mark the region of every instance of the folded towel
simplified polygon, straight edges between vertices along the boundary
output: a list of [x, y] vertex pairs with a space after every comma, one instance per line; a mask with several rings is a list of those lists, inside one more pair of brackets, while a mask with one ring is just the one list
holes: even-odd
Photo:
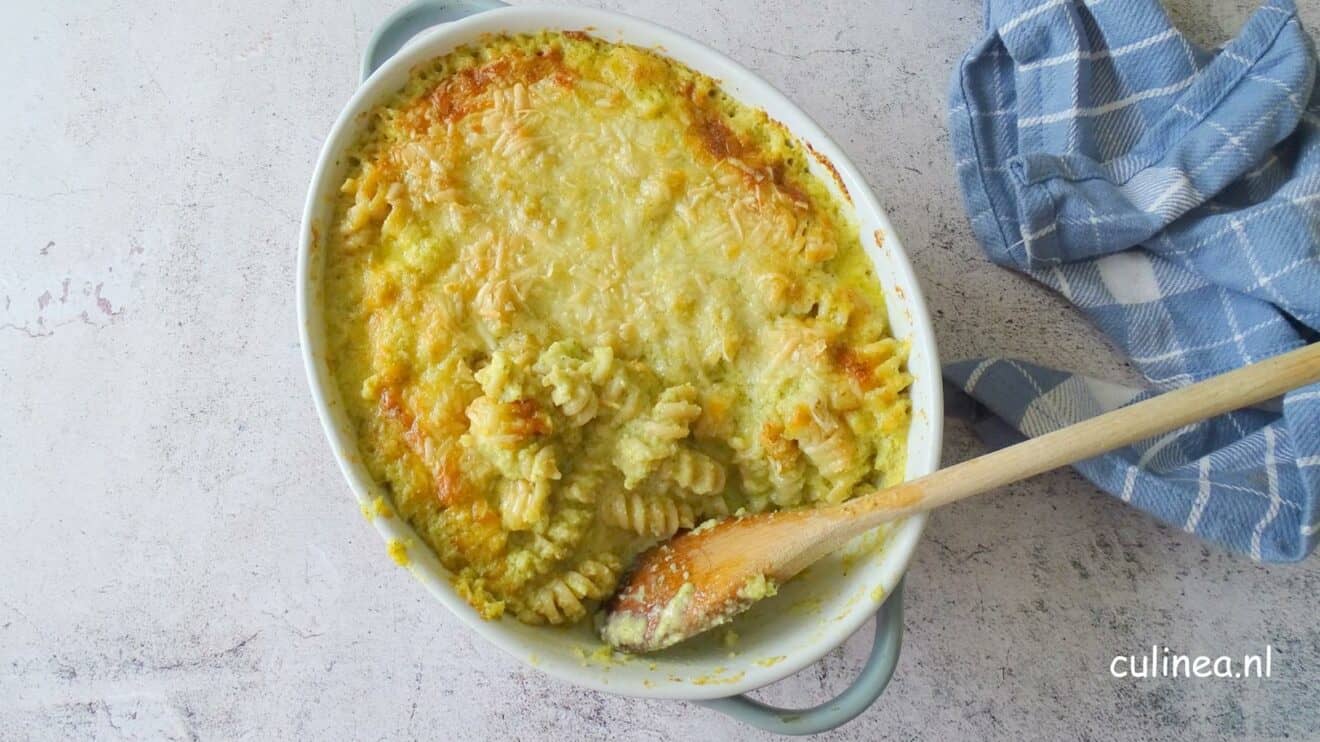
[[[1126, 353], [1156, 391], [1173, 388], [1312, 342], [1320, 329], [1320, 98], [1314, 50], [1290, 0], [1270, 0], [1254, 13], [1236, 39], [1215, 53], [1194, 46], [1175, 28], [1156, 0], [986, 0], [986, 33], [961, 61], [953, 80], [949, 121], [957, 172], [976, 238], [993, 261], [1033, 277], [1073, 302]], [[1078, 465], [1077, 469], [1099, 487], [1171, 524], [1265, 561], [1300, 561], [1315, 547], [1320, 519], [1320, 384], [1286, 394], [1281, 405], [1229, 414]], [[945, 377], [997, 418], [977, 427], [996, 444], [1013, 430], [1032, 437], [1152, 394], [1013, 360], [982, 359], [950, 364]]]

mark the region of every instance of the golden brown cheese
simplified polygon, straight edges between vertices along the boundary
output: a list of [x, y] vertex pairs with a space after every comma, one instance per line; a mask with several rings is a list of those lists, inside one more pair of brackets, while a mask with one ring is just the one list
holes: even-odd
[[575, 33], [493, 37], [420, 66], [393, 100], [376, 110], [353, 153], [327, 252], [327, 319], [332, 365], [370, 471], [450, 571], [460, 592], [488, 619], [508, 613], [531, 623], [576, 621], [613, 590], [619, 574], [641, 549], [710, 517], [842, 499], [902, 479], [909, 414], [904, 346], [890, 337], [881, 295], [849, 214], [807, 167], [807, 152], [776, 122], [726, 96], [713, 81], [657, 54]]

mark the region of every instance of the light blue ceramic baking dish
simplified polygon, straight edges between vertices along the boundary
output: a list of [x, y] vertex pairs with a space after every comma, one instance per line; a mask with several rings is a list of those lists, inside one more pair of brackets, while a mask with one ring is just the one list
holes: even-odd
[[[842, 554], [825, 560], [786, 585], [779, 596], [753, 609], [735, 624], [741, 637], [736, 658], [716, 642], [696, 640], [641, 660], [604, 664], [582, 659], [601, 645], [586, 626], [568, 632], [527, 626], [512, 620], [482, 621], [452, 589], [446, 571], [426, 548], [412, 547], [410, 571], [470, 628], [525, 662], [562, 679], [599, 690], [627, 695], [695, 701], [767, 730], [791, 734], [815, 733], [838, 726], [865, 710], [882, 693], [895, 669], [902, 635], [902, 577], [924, 526], [924, 517], [913, 517], [858, 538]], [[933, 333], [921, 293], [899, 239], [859, 172], [820, 128], [776, 90], [734, 61], [681, 34], [620, 14], [565, 7], [507, 7], [494, 0], [420, 0], [392, 15], [374, 34], [363, 56], [363, 81], [334, 126], [319, 159], [305, 208], [299, 261], [298, 300], [304, 355], [312, 391], [331, 445], [354, 494], [365, 504], [380, 492], [357, 458], [355, 440], [326, 368], [321, 307], [321, 258], [316, 235], [328, 233], [332, 202], [346, 165], [342, 155], [358, 136], [363, 113], [399, 89], [413, 66], [496, 31], [585, 30], [602, 38], [660, 50], [663, 54], [721, 81], [725, 90], [745, 103], [764, 110], [821, 156], [818, 175], [852, 202], [862, 241], [884, 290], [894, 333], [910, 343], [913, 413], [907, 468], [909, 479], [935, 470], [941, 445], [942, 404], [938, 360]], [[875, 646], [865, 669], [853, 685], [835, 699], [814, 709], [789, 710], [769, 707], [743, 695], [804, 668], [841, 643], [874, 614], [877, 618]], [[373, 522], [384, 538], [420, 543], [406, 523], [394, 518], [376, 518]], [[837, 181], [828, 175], [830, 165], [839, 174]]]

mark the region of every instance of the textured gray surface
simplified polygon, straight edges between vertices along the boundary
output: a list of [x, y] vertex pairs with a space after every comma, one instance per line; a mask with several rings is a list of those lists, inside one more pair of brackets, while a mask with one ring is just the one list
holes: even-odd
[[[0, 33], [0, 173], [0, 457], [0, 739], [128, 738], [732, 739], [766, 737], [696, 706], [629, 700], [578, 690], [528, 669], [474, 638], [385, 557], [381, 542], [359, 516], [323, 441], [303, 380], [292, 303], [297, 217], [319, 143], [351, 90], [365, 37], [396, 3], [239, 0], [221, 3], [93, 1], [17, 5]], [[1203, 738], [1224, 735], [1315, 737], [1320, 723], [1320, 629], [1315, 621], [1320, 562], [1264, 568], [1153, 524], [1065, 471], [936, 514], [910, 574], [907, 646], [895, 680], [880, 704], [830, 738]], [[756, 69], [813, 114], [867, 173], [911, 252], [928, 294], [946, 359], [1002, 352], [1123, 381], [1131, 373], [1092, 330], [1043, 289], [986, 263], [972, 242], [948, 163], [943, 113], [947, 73], [979, 29], [980, 2], [633, 2], [602, 3], [684, 30]], [[1272, 680], [1114, 680], [1109, 659], [1157, 643], [1195, 654], [1252, 653], [1270, 641], [1277, 651]], [[786, 705], [818, 702], [846, 685], [867, 655], [865, 630], [821, 663], [761, 693]], [[1179, 0], [1174, 13], [1198, 41], [1222, 42], [1247, 14], [1247, 2]], [[965, 429], [950, 426], [946, 462], [978, 451]], [[1303, 10], [1312, 28], [1320, 28], [1320, 4]]]

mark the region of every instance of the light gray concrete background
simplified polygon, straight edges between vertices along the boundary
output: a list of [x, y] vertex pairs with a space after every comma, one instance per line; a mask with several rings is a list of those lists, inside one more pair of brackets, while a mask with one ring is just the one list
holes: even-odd
[[[751, 739], [768, 737], [696, 706], [625, 699], [576, 689], [523, 666], [468, 633], [402, 570], [394, 569], [342, 482], [318, 426], [303, 378], [292, 302], [298, 215], [320, 141], [353, 88], [365, 38], [398, 2], [281, 0], [89, 0], [11, 4], [0, 34], [0, 495], [0, 739]], [[1260, 567], [1133, 513], [1067, 471], [937, 513], [911, 569], [905, 652], [891, 689], [876, 707], [828, 739], [1316, 737], [1320, 723], [1320, 560], [1289, 567]], [[757, 70], [814, 115], [866, 172], [908, 247], [929, 297], [945, 358], [1007, 353], [1120, 381], [1132, 375], [1098, 334], [1043, 288], [986, 263], [972, 240], [951, 173], [943, 113], [948, 72], [980, 30], [976, 0], [595, 2], [686, 31]], [[1277, 652], [1269, 680], [1115, 680], [1107, 669], [1114, 654], [1140, 653], [1153, 642], [1194, 654]], [[814, 704], [846, 686], [868, 653], [866, 629], [820, 663], [760, 694], [779, 704]], [[1173, 13], [1197, 41], [1228, 39], [1250, 10], [1241, 0], [1177, 0]], [[952, 425], [944, 458], [955, 462], [980, 450], [964, 428]], [[1304, 19], [1320, 29], [1320, 4], [1307, 0]]]

